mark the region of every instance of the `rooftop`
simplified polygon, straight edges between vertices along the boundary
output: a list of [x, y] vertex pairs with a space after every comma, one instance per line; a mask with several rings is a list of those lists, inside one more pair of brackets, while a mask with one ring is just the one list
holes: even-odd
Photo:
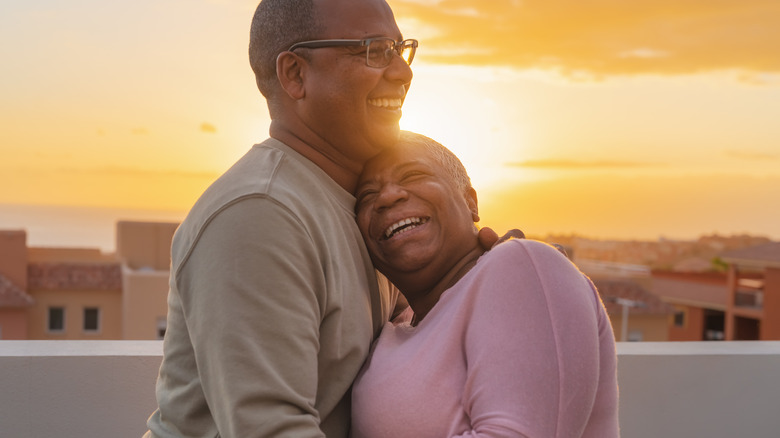
[[664, 271], [653, 271], [652, 293], [664, 300], [670, 302], [687, 303], [701, 307], [716, 310], [725, 310], [727, 306], [728, 289], [725, 274], [719, 273], [680, 273]]
[[[780, 415], [776, 414], [780, 401], [780, 341], [738, 342], [668, 342], [618, 343], [619, 416], [622, 436], [626, 438], [730, 438], [735, 437], [774, 438], [780, 428]], [[0, 341], [0, 369], [4, 370], [0, 384], [0, 421], [4, 437], [49, 437], [120, 438], [141, 436], [145, 430], [145, 421], [155, 408], [154, 386], [162, 356], [162, 341]]]
[[780, 242], [770, 242], [765, 244], [729, 251], [721, 254], [721, 258], [726, 262], [735, 264], [761, 268], [768, 267], [780, 268]]
[[659, 297], [654, 294], [649, 292], [632, 280], [624, 279], [594, 279], [593, 281], [603, 299], [606, 309], [609, 314], [616, 314], [622, 311], [622, 305], [615, 301], [616, 298], [642, 303], [642, 306], [633, 306], [628, 310], [632, 314], [670, 314], [674, 312], [674, 308], [670, 305], [662, 301]]
[[29, 290], [101, 290], [122, 291], [121, 267], [119, 263], [108, 264], [104, 263], [29, 263], [28, 268]]

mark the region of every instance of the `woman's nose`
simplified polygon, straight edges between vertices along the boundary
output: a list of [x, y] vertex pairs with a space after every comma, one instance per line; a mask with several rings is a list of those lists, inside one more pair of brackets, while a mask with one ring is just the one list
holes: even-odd
[[404, 188], [395, 184], [387, 184], [379, 192], [375, 201], [375, 209], [380, 210], [387, 209], [408, 198], [408, 194]]

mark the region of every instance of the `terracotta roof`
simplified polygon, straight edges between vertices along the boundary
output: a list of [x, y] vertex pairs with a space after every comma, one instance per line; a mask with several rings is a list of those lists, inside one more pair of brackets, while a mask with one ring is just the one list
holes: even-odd
[[761, 267], [780, 267], [780, 242], [770, 242], [765, 244], [724, 252], [720, 257], [728, 263], [733, 263], [739, 265], [747, 265]]
[[[651, 270], [651, 276], [655, 282], [655, 280], [661, 278], [678, 281], [725, 286], [727, 282], [727, 274], [724, 272], [706, 271], [708, 272], [691, 272], [657, 269]], [[655, 289], [653, 292], [656, 293]]]
[[671, 302], [694, 304], [700, 307], [718, 310], [725, 310], [727, 302], [728, 291], [726, 274], [720, 273], [679, 273], [664, 271], [652, 271], [652, 293], [666, 301]]
[[33, 298], [20, 288], [14, 284], [0, 273], [0, 307], [25, 307], [32, 306], [34, 302]]
[[122, 291], [122, 285], [121, 266], [117, 263], [30, 263], [28, 267], [28, 286], [30, 290], [93, 290]]
[[608, 314], [619, 314], [622, 310], [622, 306], [616, 302], [617, 298], [640, 302], [642, 306], [629, 308], [629, 314], [670, 314], [674, 312], [674, 308], [670, 305], [664, 302], [657, 296], [646, 290], [638, 284], [630, 280], [622, 279], [593, 279], [593, 283], [597, 288], [607, 310]]

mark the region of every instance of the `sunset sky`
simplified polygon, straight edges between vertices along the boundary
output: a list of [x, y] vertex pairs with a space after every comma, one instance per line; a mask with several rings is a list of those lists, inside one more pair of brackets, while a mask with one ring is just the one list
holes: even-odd
[[[400, 126], [434, 137], [459, 155], [469, 170], [480, 197], [482, 223], [500, 230], [519, 227], [529, 234], [574, 233], [597, 238], [694, 238], [703, 234], [752, 233], [780, 240], [780, 2], [776, 0], [462, 0], [389, 0], [404, 36], [421, 40], [413, 66], [414, 78]], [[3, 0], [0, 6], [0, 216], [3, 204], [45, 204], [186, 211], [212, 180], [267, 134], [269, 119], [247, 60], [248, 29], [256, 2], [245, 0], [137, 0], [129, 3], [100, 0]]]

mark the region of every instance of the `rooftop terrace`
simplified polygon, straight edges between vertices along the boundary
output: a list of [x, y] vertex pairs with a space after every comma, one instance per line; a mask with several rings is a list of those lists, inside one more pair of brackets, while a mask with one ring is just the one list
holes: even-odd
[[[618, 343], [621, 430], [623, 438], [692, 438], [696, 437], [723, 438], [729, 437], [774, 438], [780, 429], [780, 341], [742, 342]], [[107, 438], [139, 437], [145, 430], [145, 420], [155, 407], [154, 384], [161, 359], [162, 341], [0, 341], [0, 437], [82, 437]]]

